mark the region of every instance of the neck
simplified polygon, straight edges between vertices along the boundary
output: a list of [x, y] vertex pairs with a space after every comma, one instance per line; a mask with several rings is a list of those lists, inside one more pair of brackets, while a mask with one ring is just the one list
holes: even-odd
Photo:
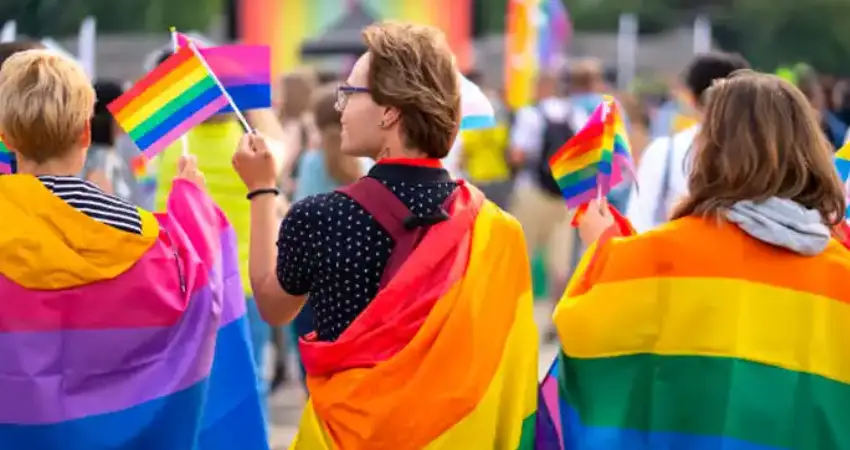
[[418, 149], [411, 149], [400, 146], [387, 146], [381, 151], [376, 159], [391, 158], [427, 158], [427, 153], [424, 152]]
[[27, 161], [19, 158], [18, 165], [18, 173], [27, 174], [35, 176], [77, 176], [80, 170], [75, 163], [63, 160], [50, 160], [40, 163], [36, 163], [31, 161]]

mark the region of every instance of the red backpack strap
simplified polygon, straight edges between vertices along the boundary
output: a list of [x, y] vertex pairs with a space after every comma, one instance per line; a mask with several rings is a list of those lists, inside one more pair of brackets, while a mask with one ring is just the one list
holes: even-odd
[[365, 177], [355, 182], [337, 190], [349, 197], [361, 206], [390, 236], [396, 243], [405, 232], [404, 221], [412, 214], [404, 203], [382, 183], [374, 178]]
[[[385, 287], [405, 262], [424, 236], [430, 226], [448, 218], [446, 214], [421, 218], [413, 215], [404, 203], [381, 182], [372, 178], [366, 177], [356, 182], [338, 190], [359, 204], [393, 239], [394, 245], [382, 275], [380, 287]], [[449, 205], [455, 196], [454, 191], [444, 204]]]

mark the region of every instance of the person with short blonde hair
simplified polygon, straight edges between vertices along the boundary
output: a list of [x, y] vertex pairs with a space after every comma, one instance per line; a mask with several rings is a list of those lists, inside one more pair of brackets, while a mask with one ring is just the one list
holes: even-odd
[[79, 151], [88, 148], [91, 139], [89, 121], [93, 114], [95, 95], [90, 80], [80, 65], [64, 56], [49, 50], [28, 50], [14, 55], [5, 62], [0, 73], [0, 97], [3, 101], [0, 110], [0, 131], [6, 144], [15, 150], [20, 159], [18, 167], [38, 171], [40, 166], [53, 164], [57, 161], [70, 162], [77, 158], [81, 170], [85, 152]]
[[[845, 192], [833, 164], [833, 154], [804, 95], [790, 83], [772, 75], [739, 70], [704, 92], [704, 118], [691, 154], [687, 196], [674, 210], [672, 221], [642, 234], [623, 233], [609, 212], [592, 203], [578, 225], [584, 241], [595, 249], [587, 256], [553, 315], [562, 343], [560, 385], [572, 411], [563, 425], [565, 443], [577, 450], [601, 448], [640, 448], [643, 442], [664, 442], [664, 448], [846, 448], [849, 436], [842, 420], [850, 413], [850, 404], [835, 399], [850, 389], [846, 372], [850, 358], [845, 346], [850, 319], [846, 281], [850, 276], [850, 254], [831, 231], [844, 218]], [[649, 415], [634, 415], [638, 411], [654, 411]]]

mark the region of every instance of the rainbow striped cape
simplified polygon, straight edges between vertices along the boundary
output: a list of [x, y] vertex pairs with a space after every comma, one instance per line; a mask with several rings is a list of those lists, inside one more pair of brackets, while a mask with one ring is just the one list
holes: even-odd
[[143, 234], [126, 233], [88, 218], [48, 191], [36, 178], [26, 175], [0, 176], [0, 217], [4, 217], [0, 243], [0, 411], [0, 449], [57, 450], [226, 450], [268, 450], [268, 443], [258, 395], [246, 325], [244, 297], [236, 262], [234, 234], [225, 218], [206, 195], [187, 181], [175, 181], [165, 214], [155, 216], [142, 210]]
[[310, 396], [292, 450], [344, 449], [348, 450], [497, 449], [532, 449], [534, 445], [534, 415], [536, 408], [538, 334], [534, 323], [529, 265], [522, 231], [518, 223], [468, 185], [461, 183], [461, 191], [449, 212], [450, 219], [434, 226], [391, 281], [335, 343], [302, 341], [302, 354], [308, 374]]
[[834, 240], [821, 255], [805, 257], [757, 241], [731, 224], [686, 217], [639, 236], [610, 240], [588, 254], [554, 313], [563, 351], [542, 388], [553, 424], [547, 449], [710, 450], [829, 450], [850, 448], [850, 328], [850, 253]]

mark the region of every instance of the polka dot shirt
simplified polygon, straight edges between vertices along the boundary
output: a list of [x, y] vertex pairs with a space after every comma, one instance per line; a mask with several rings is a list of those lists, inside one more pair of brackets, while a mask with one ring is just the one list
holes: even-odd
[[[291, 295], [309, 294], [308, 300], [314, 311], [314, 325], [320, 341], [335, 341], [377, 294], [384, 269], [393, 248], [392, 239], [386, 231], [352, 199], [341, 193], [333, 192], [308, 197], [294, 204], [281, 226], [278, 243], [277, 275], [282, 288]], [[418, 217], [436, 214], [456, 186], [445, 169], [398, 164], [378, 164], [366, 175], [382, 182]]]

